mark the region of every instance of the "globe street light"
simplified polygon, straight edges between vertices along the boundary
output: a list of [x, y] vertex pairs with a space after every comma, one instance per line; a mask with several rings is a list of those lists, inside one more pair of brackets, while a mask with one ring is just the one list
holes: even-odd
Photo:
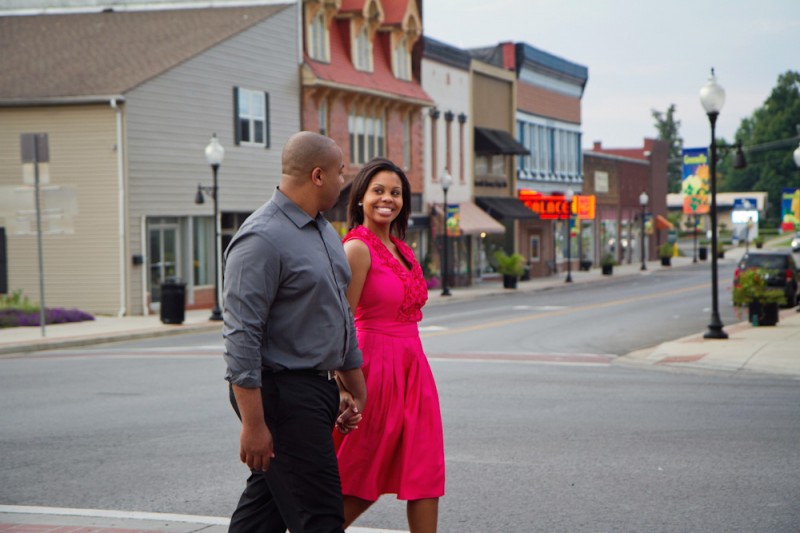
[[440, 296], [450, 296], [451, 294], [448, 283], [448, 237], [447, 218], [448, 212], [447, 195], [449, 187], [453, 184], [453, 177], [446, 171], [444, 175], [440, 178], [440, 182], [443, 192], [443, 245], [443, 265], [442, 270], [443, 288]]
[[715, 126], [718, 115], [725, 102], [725, 90], [717, 83], [713, 67], [707, 83], [700, 91], [700, 97], [701, 103], [710, 121], [711, 133], [710, 158], [710, 182], [711, 204], [710, 208], [711, 228], [711, 243], [712, 303], [711, 320], [704, 338], [715, 339], [728, 339], [728, 334], [723, 331], [723, 326], [719, 314], [718, 298], [717, 243], [718, 239], [717, 230], [716, 176], [716, 169], [717, 145], [715, 137]]
[[571, 221], [572, 201], [574, 197], [574, 193], [572, 189], [568, 188], [564, 195], [565, 200], [567, 204], [567, 276], [564, 282], [572, 282], [571, 271], [571, 234], [570, 225]]
[[643, 191], [640, 195], [639, 200], [641, 207], [641, 266], [640, 270], [644, 271], [647, 270], [645, 259], [645, 222], [646, 208], [649, 198], [646, 192]]
[[797, 167], [800, 167], [800, 145], [798, 145], [798, 146], [793, 152], [793, 158], [795, 163]]
[[203, 193], [209, 194], [212, 197], [214, 210], [214, 270], [215, 289], [214, 293], [215, 299], [215, 305], [208, 320], [221, 321], [223, 318], [219, 303], [219, 263], [220, 259], [219, 255], [218, 208], [218, 189], [217, 182], [218, 170], [224, 158], [225, 151], [214, 133], [209, 144], [205, 147], [205, 154], [208, 164], [212, 167], [213, 185], [209, 187], [198, 184], [198, 189], [195, 199], [195, 204], [204, 204], [204, 198]]

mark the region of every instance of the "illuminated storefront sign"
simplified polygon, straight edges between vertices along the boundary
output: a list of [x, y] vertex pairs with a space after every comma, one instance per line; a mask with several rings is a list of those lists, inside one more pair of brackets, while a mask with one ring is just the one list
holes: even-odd
[[571, 210], [573, 216], [581, 220], [593, 220], [595, 217], [596, 205], [596, 199], [594, 195], [574, 195], [571, 208], [562, 195], [552, 195], [548, 196], [529, 190], [520, 190], [517, 197], [530, 209], [539, 215], [542, 220], [565, 220], [569, 218]]

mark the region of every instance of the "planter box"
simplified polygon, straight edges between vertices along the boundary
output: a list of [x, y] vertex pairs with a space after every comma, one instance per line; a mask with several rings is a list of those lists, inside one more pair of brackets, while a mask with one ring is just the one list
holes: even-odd
[[759, 302], [753, 302], [748, 305], [748, 312], [749, 320], [753, 326], [776, 326], [779, 320], [779, 307], [777, 303], [762, 304]]
[[580, 261], [579, 268], [582, 271], [589, 271], [591, 268], [593, 263], [592, 261], [584, 260], [585, 261]]
[[503, 275], [503, 284], [504, 288], [509, 289], [516, 289], [518, 280], [517, 276], [511, 275]]
[[613, 273], [613, 265], [602, 265], [602, 274], [605, 275], [612, 275]]
[[699, 247], [698, 250], [698, 256], [699, 260], [703, 261], [707, 260], [708, 256], [708, 248], [706, 247]]
[[671, 257], [661, 257], [661, 265], [663, 266], [667, 266], [667, 267], [671, 266]]

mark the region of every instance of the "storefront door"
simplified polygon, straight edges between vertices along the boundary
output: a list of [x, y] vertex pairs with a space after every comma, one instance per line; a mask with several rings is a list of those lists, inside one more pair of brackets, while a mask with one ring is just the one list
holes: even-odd
[[149, 266], [148, 287], [150, 298], [151, 309], [158, 310], [161, 298], [161, 283], [168, 278], [176, 277], [180, 271], [180, 250], [178, 221], [174, 218], [161, 218], [148, 220], [148, 250], [147, 254]]

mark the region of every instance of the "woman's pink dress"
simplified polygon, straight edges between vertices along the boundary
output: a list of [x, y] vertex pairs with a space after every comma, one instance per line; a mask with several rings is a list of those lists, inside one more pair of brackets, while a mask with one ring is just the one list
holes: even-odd
[[376, 235], [362, 225], [349, 232], [344, 240], [359, 239], [370, 248], [371, 264], [355, 314], [358, 341], [363, 354], [363, 370], [367, 387], [367, 401], [359, 428], [344, 436], [334, 430], [343, 494], [375, 502], [381, 494], [397, 494], [398, 499], [409, 500], [441, 497], [444, 493], [444, 453], [442, 424], [437, 390], [431, 370], [420, 341], [417, 324], [422, 318], [421, 308], [427, 300], [427, 290], [421, 269], [411, 250], [403, 241], [392, 239], [411, 269], [397, 260]]

